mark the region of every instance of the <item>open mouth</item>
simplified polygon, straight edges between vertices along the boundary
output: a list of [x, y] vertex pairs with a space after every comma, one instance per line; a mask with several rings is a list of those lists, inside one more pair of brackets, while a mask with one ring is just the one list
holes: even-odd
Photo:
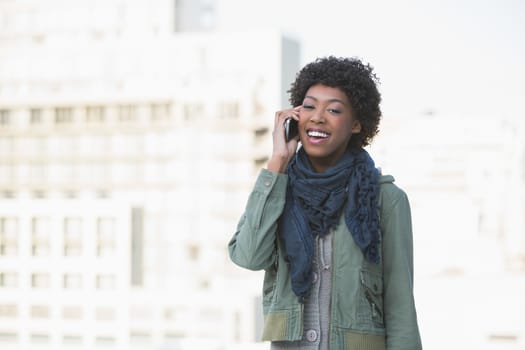
[[314, 138], [317, 139], [324, 139], [328, 138], [330, 134], [326, 132], [319, 130], [308, 130], [307, 133], [308, 137]]

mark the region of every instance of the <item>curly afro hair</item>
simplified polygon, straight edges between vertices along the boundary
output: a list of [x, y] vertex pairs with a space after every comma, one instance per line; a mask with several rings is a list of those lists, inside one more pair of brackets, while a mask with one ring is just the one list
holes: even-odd
[[319, 58], [303, 67], [297, 74], [295, 81], [291, 84], [289, 100], [293, 106], [301, 105], [308, 90], [313, 85], [320, 84], [340, 89], [345, 93], [351, 104], [354, 115], [361, 124], [361, 132], [353, 135], [349, 144], [349, 148], [361, 148], [368, 145], [379, 130], [379, 123], [382, 115], [380, 108], [381, 96], [377, 88], [379, 81], [371, 66], [363, 63], [358, 58], [339, 58], [332, 56]]

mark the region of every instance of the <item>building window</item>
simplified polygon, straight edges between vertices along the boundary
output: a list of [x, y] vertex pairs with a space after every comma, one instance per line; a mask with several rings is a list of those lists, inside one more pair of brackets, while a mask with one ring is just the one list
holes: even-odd
[[82, 275], [80, 274], [65, 274], [63, 277], [63, 288], [66, 289], [81, 289], [82, 287]]
[[0, 256], [12, 256], [17, 255], [18, 241], [17, 243], [18, 229], [18, 221], [14, 218], [10, 218], [4, 217], [0, 219]]
[[112, 307], [97, 307], [95, 311], [95, 317], [97, 321], [108, 321], [115, 320], [115, 309]]
[[81, 306], [64, 306], [62, 310], [62, 318], [68, 320], [78, 320], [82, 319], [83, 315], [83, 311]]
[[39, 161], [35, 161], [33, 162], [29, 162], [28, 166], [30, 182], [36, 184], [40, 184], [45, 181], [48, 177], [48, 168], [46, 163]]
[[0, 197], [7, 199], [12, 199], [16, 197], [16, 192], [15, 192], [11, 190], [4, 190], [0, 192]]
[[253, 160], [254, 167], [257, 169], [259, 169], [267, 163], [269, 159], [267, 156], [260, 156], [262, 157], [258, 157]]
[[18, 315], [18, 310], [17, 305], [13, 304], [0, 304], [0, 318], [16, 318]]
[[255, 129], [253, 135], [254, 133], [254, 140], [256, 144], [258, 144], [262, 141], [267, 139], [269, 134], [269, 129], [266, 127], [262, 127]]
[[151, 333], [144, 331], [131, 331], [130, 334], [130, 342], [131, 344], [144, 343], [148, 343], [151, 341], [152, 335]]
[[82, 222], [80, 218], [66, 218], [64, 221], [64, 256], [80, 256], [82, 252]]
[[167, 120], [170, 118], [171, 114], [171, 105], [168, 103], [156, 103], [150, 105], [151, 120], [154, 121], [160, 121]]
[[[0, 162], [0, 183], [7, 184], [8, 186], [16, 179], [15, 172], [15, 167], [14, 163], [9, 161], [5, 161], [2, 165]], [[4, 146], [0, 142], [0, 147]], [[2, 150], [0, 150], [1, 154]]]
[[198, 103], [194, 103], [190, 104], [186, 104], [183, 109], [184, 111], [184, 118], [186, 121], [190, 121], [199, 119], [203, 119], [204, 107], [202, 104]]
[[38, 319], [48, 319], [50, 316], [50, 311], [49, 306], [43, 305], [32, 305], [30, 309], [30, 312], [31, 318]]
[[104, 199], [110, 198], [111, 194], [112, 193], [108, 190], [104, 189], [100, 189], [95, 191], [95, 194], [97, 198]]
[[33, 125], [37, 125], [42, 124], [43, 119], [42, 116], [42, 110], [39, 108], [31, 108], [30, 111], [30, 124]]
[[110, 336], [97, 336], [95, 339], [95, 344], [98, 346], [102, 347], [107, 346], [111, 346], [115, 344], [116, 340], [114, 337]]
[[169, 331], [165, 333], [164, 334], [164, 339], [168, 341], [168, 342], [172, 341], [176, 341], [179, 339], [184, 339], [186, 336], [184, 332], [178, 331]]
[[131, 282], [131, 286], [142, 286], [144, 281], [144, 260], [143, 262], [144, 254], [144, 212], [143, 208], [137, 207], [131, 209]]
[[86, 109], [86, 122], [91, 123], [100, 123], [104, 122], [105, 118], [105, 108], [102, 106], [87, 106]]
[[96, 248], [97, 252], [97, 256], [101, 257], [113, 255], [115, 250], [115, 220], [112, 218], [99, 218], [97, 224], [97, 244]]
[[130, 319], [135, 320], [149, 320], [153, 318], [153, 312], [152, 308], [146, 305], [132, 305], [130, 308]]
[[73, 121], [73, 109], [69, 107], [57, 107], [59, 108], [55, 108], [54, 112], [55, 116], [54, 115], [55, 124], [71, 124]]
[[[57, 135], [51, 138], [50, 137], [51, 151], [56, 155], [73, 155], [79, 151], [80, 147], [80, 138], [76, 136], [61, 136]], [[76, 163], [63, 161], [65, 162], [61, 163], [70, 167], [74, 167]]]
[[175, 320], [177, 317], [177, 310], [174, 308], [166, 308], [163, 313], [164, 319], [167, 320]]
[[47, 273], [33, 273], [31, 276], [31, 284], [32, 288], [39, 289], [45, 289], [50, 287], [50, 275]]
[[188, 256], [190, 260], [194, 262], [198, 261], [200, 253], [200, 247], [196, 244], [192, 244], [188, 246]]
[[49, 343], [49, 335], [47, 334], [32, 334], [31, 333], [30, 338], [31, 343], [36, 344], [44, 344]]
[[503, 334], [490, 334], [488, 337], [490, 343], [501, 343], [512, 344], [516, 344], [519, 338], [519, 336], [515, 334], [509, 333], [505, 333]]
[[0, 331], [0, 343], [13, 343], [17, 342], [18, 338], [18, 334], [14, 332], [4, 331]]
[[64, 198], [69, 199], [73, 199], [78, 198], [78, 192], [74, 190], [65, 190], [63, 193]]
[[[35, 137], [28, 137], [26, 142], [27, 152], [33, 155], [44, 155], [48, 154], [48, 137], [42, 136], [37, 136]], [[46, 163], [42, 161], [34, 162], [35, 163], [40, 164], [44, 164]]]
[[10, 122], [10, 111], [6, 109], [0, 109], [0, 127], [5, 127], [9, 126]]
[[223, 102], [218, 105], [218, 111], [217, 109], [219, 119], [229, 119], [234, 120], [239, 118], [239, 103], [237, 102]]
[[[0, 155], [11, 155], [15, 152], [17, 151], [15, 146], [18, 142], [17, 141], [14, 136], [9, 136], [3, 135], [0, 139]], [[8, 163], [4, 159], [4, 164]]]
[[135, 121], [137, 118], [137, 107], [134, 105], [119, 105], [117, 109], [118, 116], [118, 120], [121, 122], [128, 122]]
[[116, 285], [115, 277], [114, 275], [106, 274], [96, 275], [96, 288], [102, 290], [110, 290], [115, 289]]
[[33, 256], [48, 256], [50, 252], [50, 235], [49, 220], [46, 218], [32, 218], [32, 245], [31, 250]]
[[64, 335], [62, 339], [64, 345], [81, 345], [83, 341], [83, 339], [81, 336], [77, 335]]
[[[106, 153], [111, 151], [111, 139], [109, 136], [105, 135], [92, 135], [89, 144], [89, 148], [91, 152], [94, 152], [106, 154]], [[103, 164], [105, 168], [108, 168], [107, 164]]]
[[36, 190], [32, 191], [32, 197], [36, 199], [45, 199], [47, 195], [47, 192], [43, 190]]
[[[137, 134], [132, 134], [124, 135], [116, 135], [111, 139], [113, 140], [112, 149], [118, 154], [123, 154], [136, 156], [144, 151], [144, 139], [141, 135]], [[124, 165], [133, 164], [137, 162], [123, 160], [122, 162], [119, 162], [119, 165]], [[130, 175], [126, 173], [127, 174], [119, 174], [115, 176], [121, 176], [125, 177]]]
[[18, 276], [16, 273], [8, 272], [1, 272], [0, 275], [0, 288], [14, 288], [18, 286]]

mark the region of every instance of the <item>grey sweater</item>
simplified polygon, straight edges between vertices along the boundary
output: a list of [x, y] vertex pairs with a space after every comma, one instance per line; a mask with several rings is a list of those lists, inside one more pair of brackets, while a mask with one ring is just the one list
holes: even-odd
[[313, 270], [314, 274], [312, 290], [304, 305], [304, 325], [303, 340], [294, 342], [278, 341], [272, 342], [271, 349], [276, 350], [284, 349], [291, 350], [295, 349], [310, 350], [328, 350], [329, 339], [328, 338], [329, 330], [331, 291], [332, 265], [332, 250], [333, 234], [331, 233], [321, 238], [318, 236], [315, 242], [316, 246], [313, 264]]

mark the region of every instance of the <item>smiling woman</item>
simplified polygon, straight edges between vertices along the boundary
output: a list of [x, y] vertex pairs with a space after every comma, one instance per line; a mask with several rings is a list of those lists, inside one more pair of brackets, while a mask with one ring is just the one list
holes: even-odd
[[[300, 71], [290, 90], [290, 101], [294, 107], [275, 112], [272, 155], [266, 168], [261, 171], [235, 233], [229, 244], [230, 258], [239, 266], [253, 270], [265, 270], [263, 289], [264, 330], [262, 339], [271, 341], [271, 349], [315, 349], [420, 350], [421, 346], [413, 293], [413, 256], [410, 206], [406, 194], [393, 183], [393, 177], [381, 175], [365, 148], [377, 133], [381, 112], [379, 107], [380, 95], [376, 86], [377, 80], [371, 67], [354, 58], [325, 57], [315, 60]], [[287, 141], [285, 137], [285, 121], [291, 118], [298, 122], [298, 136]]]
[[361, 130], [361, 123], [354, 117], [350, 103], [347, 96], [339, 89], [320, 84], [316, 84], [308, 89], [302, 107], [299, 111], [299, 135], [302, 144], [314, 169], [318, 172], [322, 172], [327, 169], [338, 161], [346, 151], [353, 134], [358, 134]]

